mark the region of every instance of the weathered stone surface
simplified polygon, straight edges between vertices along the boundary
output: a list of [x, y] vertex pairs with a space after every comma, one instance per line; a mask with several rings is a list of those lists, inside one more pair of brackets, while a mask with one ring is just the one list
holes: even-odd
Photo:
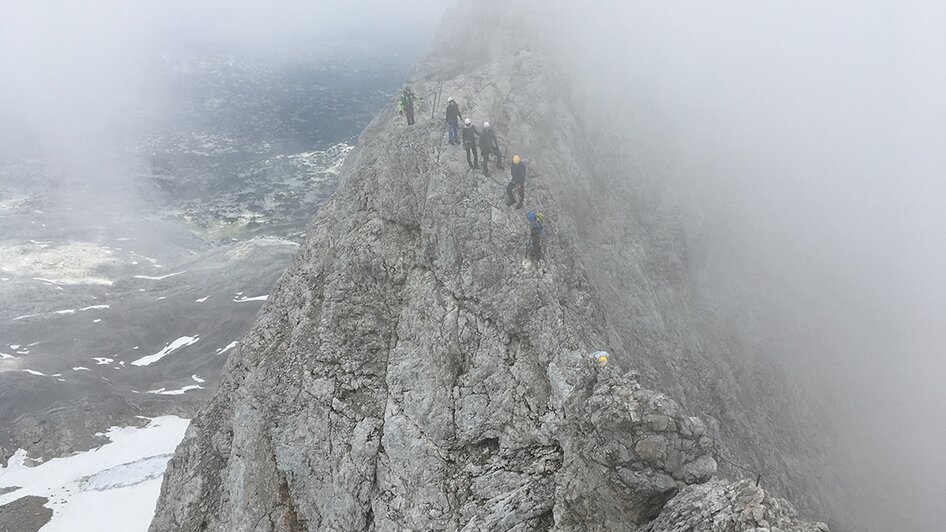
[[36, 532], [49, 522], [53, 515], [53, 511], [44, 506], [48, 499], [36, 496], [26, 496], [9, 503], [0, 507], [0, 532]]
[[[547, 260], [537, 266], [524, 261], [525, 211], [504, 207], [505, 172], [488, 179], [468, 170], [460, 147], [446, 146], [441, 121], [423, 119], [409, 129], [390, 105], [369, 126], [344, 166], [340, 189], [314, 220], [305, 244], [266, 305], [254, 330], [231, 356], [218, 394], [193, 422], [167, 472], [152, 531], [441, 530], [642, 530], [690, 486], [709, 481], [716, 471], [708, 428], [673, 400], [643, 387], [629, 368], [621, 338], [601, 303], [602, 292], [589, 276], [578, 225], [567, 204], [584, 200], [572, 181], [580, 171], [582, 125], [568, 107], [565, 93], [547, 94], [555, 69], [513, 37], [503, 41], [448, 39], [412, 76], [411, 87], [430, 101], [449, 94], [460, 102], [465, 116], [493, 122], [505, 144], [525, 154], [530, 163], [527, 206], [545, 213]], [[445, 36], [468, 25], [468, 11], [447, 17]], [[604, 347], [616, 356], [602, 369], [587, 354]]]
[[761, 532], [828, 532], [828, 527], [821, 523], [807, 523], [799, 521], [793, 507], [782, 499], [774, 498], [748, 480], [732, 483], [715, 480], [708, 483], [688, 486], [669, 502], [658, 517], [643, 530], [650, 532], [718, 532], [744, 531]]

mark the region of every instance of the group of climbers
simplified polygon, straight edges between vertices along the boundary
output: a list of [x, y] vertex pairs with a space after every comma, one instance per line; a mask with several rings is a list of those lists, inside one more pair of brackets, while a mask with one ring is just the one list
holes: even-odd
[[[489, 161], [490, 155], [495, 155], [496, 167], [500, 169], [504, 169], [501, 152], [497, 138], [489, 122], [484, 122], [482, 133], [473, 125], [471, 119], [465, 119], [461, 137], [470, 169], [474, 170], [480, 167], [480, 157], [482, 161], [483, 176], [489, 176]], [[451, 105], [455, 108], [458, 116], [459, 111], [451, 97], [447, 112], [447, 119], [449, 136], [453, 139], [453, 132], [456, 126], [451, 123]], [[477, 136], [479, 141], [479, 153], [477, 149]]]
[[[463, 145], [470, 170], [480, 169], [480, 159], [482, 159], [483, 176], [489, 176], [489, 157], [494, 155], [496, 168], [504, 170], [503, 157], [496, 134], [488, 121], [484, 122], [482, 131], [477, 129], [470, 118], [463, 118], [458, 104], [453, 97], [447, 97], [446, 118], [448, 134], [448, 144], [453, 145]], [[513, 206], [517, 209], [522, 209], [524, 200], [526, 173], [526, 164], [517, 153], [512, 159], [512, 163], [510, 167], [511, 179], [506, 188], [507, 198], [507, 206]], [[543, 260], [541, 242], [544, 232], [542, 214], [530, 210], [526, 216], [530, 232], [530, 239], [526, 255], [535, 261]], [[405, 88], [398, 100], [398, 112], [406, 116], [408, 126], [414, 125], [414, 104], [420, 100], [410, 88]], [[459, 120], [464, 120], [463, 129], [459, 128]]]

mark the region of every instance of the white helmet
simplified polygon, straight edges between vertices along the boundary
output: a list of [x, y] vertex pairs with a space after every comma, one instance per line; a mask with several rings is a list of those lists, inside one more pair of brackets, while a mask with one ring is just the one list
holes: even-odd
[[484, 122], [483, 126], [484, 128], [488, 128], [490, 127], [490, 123], [487, 121], [485, 122]]
[[465, 125], [469, 126], [470, 124], [471, 126], [472, 122], [470, 118], [466, 118], [464, 121]]
[[453, 102], [454, 100], [454, 98], [452, 97], [448, 97], [447, 101], [449, 102]]

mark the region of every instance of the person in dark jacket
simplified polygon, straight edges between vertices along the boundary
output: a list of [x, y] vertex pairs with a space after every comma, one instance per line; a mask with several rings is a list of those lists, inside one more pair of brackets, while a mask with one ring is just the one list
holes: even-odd
[[510, 169], [512, 178], [506, 189], [507, 195], [507, 206], [512, 206], [515, 202], [514, 191], [518, 193], [518, 203], [515, 208], [519, 209], [523, 207], [524, 193], [524, 186], [526, 175], [526, 163], [522, 161], [519, 155], [514, 155]]
[[408, 125], [415, 125], [414, 112], [414, 105], [416, 97], [410, 88], [405, 88], [403, 91], [398, 103], [399, 111], [406, 116]]
[[454, 145], [460, 144], [460, 139], [458, 129], [459, 120], [463, 119], [462, 115], [456, 102], [453, 97], [449, 97], [446, 112], [446, 119], [448, 127], [448, 140], [449, 144]]
[[503, 169], [501, 153], [495, 133], [491, 127], [489, 122], [484, 122], [484, 128], [480, 136], [480, 143], [483, 171], [484, 176], [489, 176], [488, 163], [490, 155], [495, 153], [498, 168]]
[[479, 131], [472, 125], [472, 121], [468, 118], [464, 120], [465, 124], [462, 130], [462, 141], [465, 149], [467, 160], [471, 170], [475, 170], [478, 166], [477, 143], [476, 137], [480, 135]]
[[542, 215], [533, 211], [527, 212], [527, 218], [530, 228], [530, 245], [527, 255], [535, 261], [539, 261], [543, 259], [543, 254], [541, 246], [541, 240], [544, 235], [544, 228]]

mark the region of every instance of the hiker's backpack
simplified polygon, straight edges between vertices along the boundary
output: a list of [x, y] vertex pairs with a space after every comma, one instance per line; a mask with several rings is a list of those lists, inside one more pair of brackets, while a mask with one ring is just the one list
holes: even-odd
[[544, 222], [543, 215], [539, 212], [534, 212], [535, 217], [535, 221], [530, 221], [530, 226], [533, 230], [537, 230], [540, 234], [544, 234], [544, 225], [543, 220]]

